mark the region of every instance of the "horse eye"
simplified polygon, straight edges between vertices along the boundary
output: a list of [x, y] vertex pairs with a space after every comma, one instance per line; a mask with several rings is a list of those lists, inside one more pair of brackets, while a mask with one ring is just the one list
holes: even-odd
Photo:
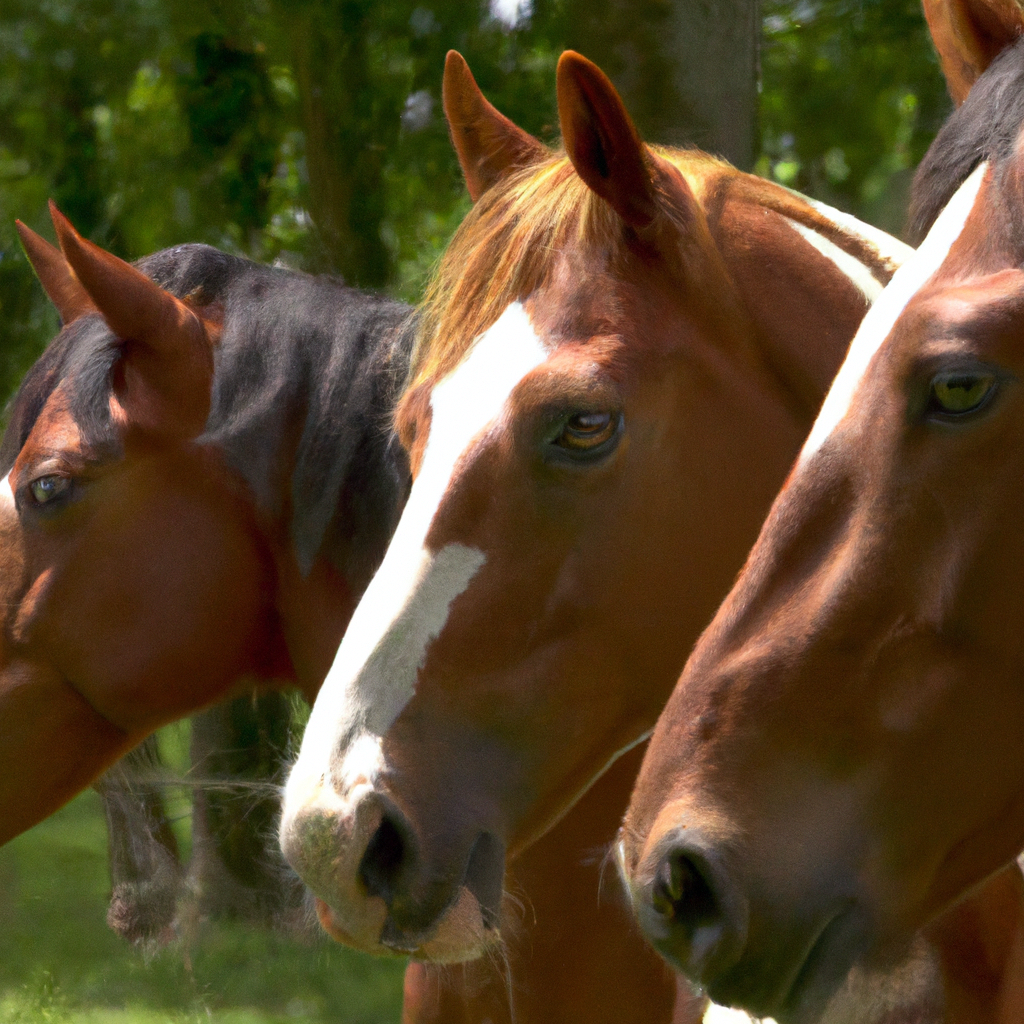
[[996, 381], [995, 374], [986, 372], [939, 373], [931, 382], [930, 403], [931, 411], [952, 415], [959, 415], [975, 411], [981, 406], [993, 391]]
[[67, 491], [71, 482], [68, 477], [56, 474], [51, 474], [33, 480], [29, 485], [29, 489], [35, 502], [40, 505], [47, 504]]
[[619, 424], [619, 416], [610, 412], [586, 412], [573, 415], [565, 424], [554, 443], [561, 448], [571, 451], [583, 452], [596, 449], [609, 440], [616, 434]]

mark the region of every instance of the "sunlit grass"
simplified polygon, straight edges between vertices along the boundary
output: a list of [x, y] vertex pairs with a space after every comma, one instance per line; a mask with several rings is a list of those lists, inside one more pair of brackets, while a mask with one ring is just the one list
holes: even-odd
[[98, 798], [90, 791], [39, 826], [0, 849], [0, 1023], [5, 1024], [291, 1024], [387, 1024], [400, 1019], [402, 963], [379, 961], [320, 939], [300, 939], [236, 923], [201, 924], [194, 935], [148, 954], [129, 947], [106, 928], [105, 916], [109, 885], [104, 828]]

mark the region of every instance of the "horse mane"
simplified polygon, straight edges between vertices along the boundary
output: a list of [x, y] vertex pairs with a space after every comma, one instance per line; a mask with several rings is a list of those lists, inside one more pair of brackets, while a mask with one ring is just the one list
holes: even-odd
[[[569, 245], [610, 252], [623, 243], [622, 221], [609, 204], [594, 193], [578, 175], [564, 152], [552, 152], [548, 158], [508, 174], [478, 200], [450, 242], [425, 293], [404, 401], [423, 386], [435, 383], [458, 365], [477, 337], [493, 324], [510, 303], [522, 299], [539, 287], [553, 270], [561, 251]], [[729, 163], [698, 150], [648, 146], [649, 151], [679, 171], [707, 213], [714, 213], [727, 194], [758, 204], [815, 230], [862, 263], [884, 285], [897, 265], [871, 239], [820, 213], [806, 198], [774, 183], [736, 170]], [[699, 249], [692, 224], [681, 224], [685, 245]], [[672, 216], [675, 205], [667, 199], [661, 207]], [[400, 431], [406, 417], [399, 415]]]
[[[264, 266], [205, 245], [188, 244], [166, 249], [137, 261], [138, 268], [171, 293], [199, 305], [222, 304], [224, 328], [216, 351], [211, 411], [201, 441], [220, 448], [228, 466], [246, 480], [262, 516], [287, 517], [300, 568], [307, 574], [322, 549], [353, 586], [362, 587], [381, 557], [408, 482], [404, 454], [391, 440], [391, 411], [405, 377], [413, 335], [410, 307], [347, 287], [337, 279]], [[9, 407], [9, 421], [0, 448], [0, 471], [8, 473], [46, 402], [60, 384], [67, 390], [72, 414], [90, 446], [119, 452], [120, 442], [109, 415], [112, 370], [121, 350], [101, 317], [90, 314], [62, 330], [28, 372]]]
[[[595, 194], [578, 175], [564, 152], [554, 152], [546, 159], [509, 173], [477, 201], [454, 235], [428, 285], [420, 311], [420, 321], [407, 388], [408, 393], [443, 377], [460, 362], [476, 338], [498, 318], [507, 305], [530, 294], [550, 275], [563, 248], [574, 244], [597, 250], [612, 250], [622, 239], [622, 221], [609, 204]], [[671, 150], [650, 146], [648, 150], [682, 168], [696, 157], [724, 168], [729, 165], [697, 151]]]
[[906, 233], [912, 244], [918, 245], [957, 190], [982, 161], [1001, 162], [1012, 154], [1024, 121], [1024, 36], [1001, 52], [972, 87], [965, 101], [948, 119], [932, 143], [915, 173]]
[[109, 410], [110, 376], [118, 354], [109, 330], [98, 315], [89, 315], [81, 318], [60, 332], [26, 374], [6, 410], [7, 425], [0, 443], [0, 474], [6, 476], [11, 470], [35, 423], [53, 392], [63, 383], [71, 412], [85, 441], [95, 450], [113, 453], [121, 448], [119, 439], [111, 421]]

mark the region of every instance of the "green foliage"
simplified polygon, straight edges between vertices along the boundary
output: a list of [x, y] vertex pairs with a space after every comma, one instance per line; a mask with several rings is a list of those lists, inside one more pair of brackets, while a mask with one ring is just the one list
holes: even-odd
[[762, 54], [763, 87], [761, 109], [762, 153], [755, 170], [897, 234], [901, 230], [913, 170], [952, 107], [917, 0], [765, 0]]
[[[0, 392], [7, 395], [57, 326], [15, 241], [14, 216], [48, 235], [45, 200], [52, 196], [83, 233], [128, 259], [183, 241], [203, 241], [262, 260], [343, 273], [348, 280], [415, 300], [434, 261], [469, 206], [440, 112], [440, 79], [445, 51], [454, 46], [466, 55], [488, 97], [522, 126], [551, 142], [558, 128], [553, 83], [556, 58], [578, 27], [577, 0], [534, 0], [529, 16], [510, 29], [489, 14], [486, 0], [223, 0], [206, 5], [173, 0], [5, 0], [0, 42]], [[899, 229], [910, 173], [949, 106], [916, 0], [764, 0], [761, 172], [891, 229]], [[647, 50], [654, 27], [639, 16], [614, 30]], [[644, 81], [636, 112], [658, 109], [656, 77]], [[662, 0], [635, 11], [667, 12]]]

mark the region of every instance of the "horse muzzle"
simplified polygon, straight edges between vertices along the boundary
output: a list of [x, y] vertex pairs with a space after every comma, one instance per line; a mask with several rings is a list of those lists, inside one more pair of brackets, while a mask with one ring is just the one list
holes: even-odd
[[450, 840], [418, 828], [390, 795], [366, 783], [350, 791], [344, 799], [321, 782], [296, 809], [287, 802], [281, 830], [281, 846], [285, 857], [316, 897], [318, 917], [326, 932], [338, 941], [378, 955], [399, 954], [439, 963], [473, 960], [500, 941], [499, 921], [504, 871], [504, 845], [493, 835], [483, 831], [467, 841]]
[[647, 938], [671, 965], [705, 988], [716, 978], [726, 973], [740, 957], [746, 943], [749, 911], [746, 899], [714, 847], [695, 828], [676, 828], [668, 831], [646, 850], [633, 872], [623, 869], [638, 921]]
[[646, 937], [670, 965], [705, 991], [715, 1003], [741, 1007], [758, 1016], [792, 1024], [818, 1020], [823, 1009], [836, 994], [863, 947], [865, 919], [861, 908], [838, 879], [809, 879], [801, 898], [781, 876], [776, 883], [744, 873], [736, 844], [721, 839], [716, 829], [659, 820], [641, 849], [627, 840], [625, 829], [619, 847], [620, 864], [638, 921]]

